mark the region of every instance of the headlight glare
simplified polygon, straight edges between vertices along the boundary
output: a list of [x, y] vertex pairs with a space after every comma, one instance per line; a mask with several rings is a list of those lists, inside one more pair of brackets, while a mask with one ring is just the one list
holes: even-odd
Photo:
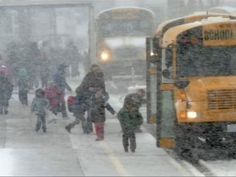
[[197, 112], [192, 111], [188, 111], [187, 114], [187, 118], [192, 119], [198, 118], [197, 117]]
[[105, 62], [109, 60], [110, 58], [110, 56], [108, 52], [104, 51], [103, 51], [100, 56], [101, 60]]

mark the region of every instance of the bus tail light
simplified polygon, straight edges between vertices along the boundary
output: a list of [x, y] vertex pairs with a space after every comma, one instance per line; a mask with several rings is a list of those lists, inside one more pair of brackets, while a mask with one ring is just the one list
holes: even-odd
[[183, 112], [180, 112], [180, 118], [182, 119], [186, 119], [187, 117], [187, 115], [185, 111], [181, 111]]

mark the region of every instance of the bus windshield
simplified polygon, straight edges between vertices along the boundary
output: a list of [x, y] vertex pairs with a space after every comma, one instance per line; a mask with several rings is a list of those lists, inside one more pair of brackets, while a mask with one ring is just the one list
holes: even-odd
[[177, 77], [211, 76], [219, 76], [236, 75], [236, 51], [234, 47], [205, 47], [201, 45], [191, 45], [189, 46], [179, 45], [177, 51], [178, 49], [177, 66]]

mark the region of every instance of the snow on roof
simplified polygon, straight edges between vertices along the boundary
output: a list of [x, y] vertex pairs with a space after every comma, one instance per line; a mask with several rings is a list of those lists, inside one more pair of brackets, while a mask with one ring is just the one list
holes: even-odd
[[[221, 17], [228, 17], [232, 14], [219, 13], [203, 11], [197, 11], [190, 15], [177, 18], [169, 20], [164, 22], [159, 25], [158, 26], [158, 27], [155, 34], [157, 35], [155, 36], [162, 36], [163, 34], [163, 28], [169, 24], [182, 20], [185, 20], [189, 22], [184, 23], [183, 21], [183, 24], [190, 23], [196, 21], [202, 20], [203, 18], [220, 16]], [[177, 26], [176, 24], [175, 26]]]
[[128, 9], [137, 9], [147, 11], [153, 15], [151, 16], [155, 16], [155, 13], [151, 10], [149, 9], [136, 6], [119, 6], [121, 7], [116, 7], [107, 9], [100, 11], [97, 15], [97, 19], [101, 14], [111, 11], [120, 10], [125, 9], [123, 10]]
[[214, 7], [209, 9], [208, 12], [218, 13], [222, 13], [229, 14], [236, 13], [236, 8], [227, 6], [221, 6], [217, 7]]
[[24, 6], [41, 5], [56, 5], [60, 4], [64, 5], [77, 4], [87, 4], [91, 3], [91, 0], [82, 1], [74, 0], [55, 0], [57, 1], [53, 0], [0, 0], [0, 4], [1, 8], [3, 6]]

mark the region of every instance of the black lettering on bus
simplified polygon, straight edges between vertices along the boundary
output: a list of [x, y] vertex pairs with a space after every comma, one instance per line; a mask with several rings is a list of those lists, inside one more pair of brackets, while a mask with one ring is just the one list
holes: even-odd
[[219, 32], [217, 29], [215, 32], [214, 30], [214, 38], [215, 40], [219, 40], [220, 39]]
[[204, 40], [208, 41], [209, 40], [229, 40], [234, 38], [233, 31], [229, 29], [225, 30], [214, 30], [204, 31]]
[[208, 31], [204, 31], [204, 39], [205, 41], [209, 40], [209, 32]]

